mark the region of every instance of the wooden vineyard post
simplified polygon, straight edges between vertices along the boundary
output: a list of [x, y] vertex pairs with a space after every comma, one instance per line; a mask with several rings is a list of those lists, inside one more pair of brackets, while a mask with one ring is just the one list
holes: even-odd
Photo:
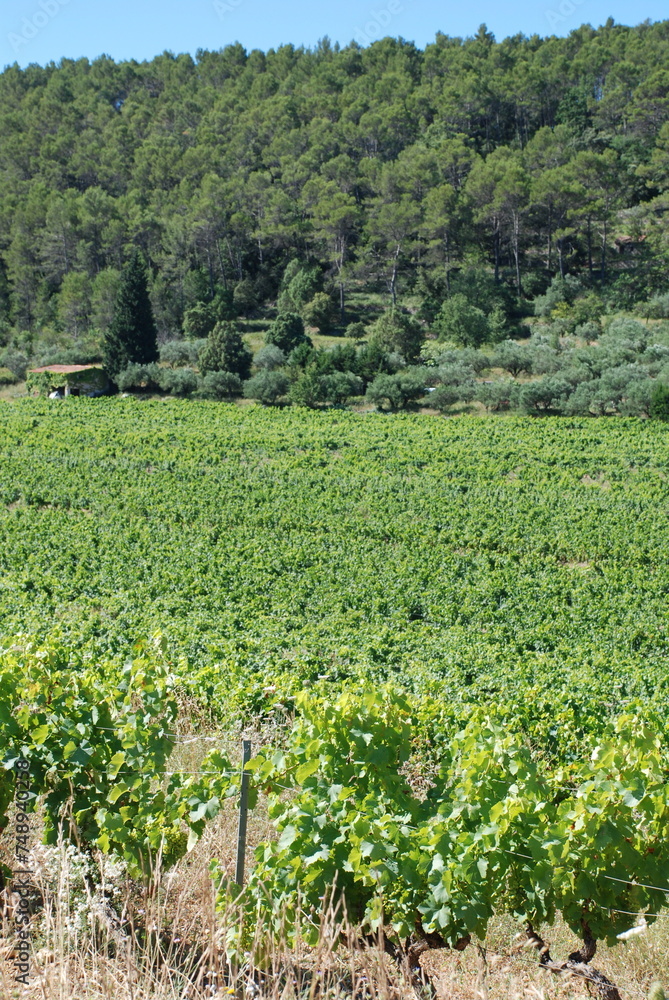
[[251, 757], [251, 742], [244, 740], [243, 747], [241, 789], [239, 808], [239, 817], [235, 882], [242, 889], [244, 880], [247, 827], [249, 776], [245, 769]]

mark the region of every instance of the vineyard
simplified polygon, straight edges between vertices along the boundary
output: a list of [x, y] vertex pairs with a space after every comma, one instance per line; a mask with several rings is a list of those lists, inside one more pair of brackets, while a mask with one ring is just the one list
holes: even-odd
[[[0, 822], [8, 831], [16, 816], [17, 761], [28, 761], [32, 792], [20, 815], [40, 817], [47, 846], [69, 841], [90, 855], [120, 859], [131, 882], [155, 887], [160, 873], [184, 864], [239, 796], [239, 767], [229, 740], [252, 729], [261, 746], [250, 765], [252, 799], [276, 831], [259, 845], [243, 890], [220, 859], [211, 862], [232, 993], [246, 960], [267, 969], [274, 948], [318, 947], [326, 903], [364, 941], [380, 940], [417, 989], [423, 952], [484, 942], [491, 919], [504, 915], [516, 923], [546, 971], [579, 978], [606, 1000], [622, 995], [592, 964], [598, 941], [614, 945], [643, 914], [641, 927], [663, 921], [669, 888], [669, 679], [666, 668], [669, 445], [663, 425], [632, 419], [423, 418], [408, 414], [283, 411], [174, 400], [80, 400], [5, 403], [0, 411], [0, 794]], [[544, 940], [557, 916], [577, 938], [570, 957], [551, 955]], [[200, 753], [187, 770], [179, 763], [182, 743], [199, 740]]]

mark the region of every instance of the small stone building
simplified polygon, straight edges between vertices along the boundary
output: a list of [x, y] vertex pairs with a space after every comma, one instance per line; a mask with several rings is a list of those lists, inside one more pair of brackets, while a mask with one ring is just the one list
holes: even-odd
[[30, 370], [27, 374], [27, 388], [29, 392], [37, 393], [48, 396], [57, 393], [62, 396], [77, 395], [95, 397], [106, 395], [110, 390], [111, 386], [108, 377], [100, 365], [49, 365]]

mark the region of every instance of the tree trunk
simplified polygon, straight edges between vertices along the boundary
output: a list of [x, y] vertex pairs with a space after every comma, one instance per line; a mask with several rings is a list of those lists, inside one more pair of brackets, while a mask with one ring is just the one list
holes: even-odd
[[547, 270], [549, 274], [552, 269], [552, 231], [553, 215], [552, 204], [550, 204], [548, 212], [548, 228], [547, 251]]
[[563, 280], [565, 276], [564, 271], [563, 246], [563, 242], [562, 239], [557, 239], [557, 245], [560, 276]]
[[398, 262], [401, 249], [401, 245], [398, 244], [395, 252], [389, 285], [389, 289], [391, 294], [391, 298], [393, 309], [396, 305], [396, 286], [398, 270]]
[[513, 227], [514, 237], [513, 246], [515, 262], [517, 292], [519, 296], [522, 294], [521, 275], [520, 271], [519, 256], [520, 215], [515, 211], [513, 218]]
[[528, 941], [539, 953], [539, 962], [541, 967], [557, 975], [567, 974], [587, 982], [588, 988], [592, 985], [601, 1000], [621, 1000], [618, 990], [603, 974], [589, 967], [589, 963], [596, 954], [596, 942], [589, 930], [587, 923], [583, 923], [584, 938], [583, 947], [578, 951], [571, 954], [567, 960], [562, 962], [554, 961], [551, 957], [549, 947], [534, 930], [529, 921], [526, 925], [526, 932]]

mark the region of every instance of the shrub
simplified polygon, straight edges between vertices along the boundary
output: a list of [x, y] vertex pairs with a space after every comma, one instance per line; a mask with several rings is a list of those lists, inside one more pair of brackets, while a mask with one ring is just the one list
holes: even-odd
[[283, 366], [286, 362], [286, 356], [280, 348], [273, 344], [268, 344], [259, 350], [253, 358], [253, 362], [256, 368], [272, 371]]
[[355, 367], [355, 372], [362, 377], [366, 384], [374, 380], [378, 374], [393, 374], [402, 366], [397, 363], [397, 357], [384, 350], [378, 342], [368, 342], [358, 350]]
[[302, 309], [302, 316], [305, 322], [308, 326], [316, 328], [321, 333], [331, 328], [335, 312], [334, 305], [330, 296], [323, 292], [318, 292], [311, 301], [305, 304]]
[[531, 373], [536, 375], [553, 374], [559, 370], [561, 366], [561, 362], [558, 352], [546, 343], [539, 342], [530, 344], [529, 349], [531, 356]]
[[288, 394], [290, 400], [297, 405], [307, 407], [313, 407], [322, 401], [322, 391], [321, 380], [316, 370], [312, 368], [303, 372], [291, 385]]
[[12, 349], [7, 349], [0, 357], [0, 364], [14, 375], [18, 381], [24, 381], [25, 379], [28, 366], [28, 357], [23, 352]]
[[476, 386], [474, 397], [484, 405], [488, 411], [498, 411], [509, 409], [515, 400], [517, 385], [513, 380], [504, 380], [487, 383], [481, 383]]
[[491, 366], [501, 368], [516, 377], [522, 372], [528, 373], [532, 371], [533, 361], [533, 353], [527, 346], [521, 345], [512, 340], [506, 340], [497, 347], [491, 359]]
[[0, 367], [0, 386], [7, 386], [17, 384], [19, 381], [18, 377], [10, 370], [6, 367]]
[[299, 314], [291, 312], [280, 313], [268, 329], [265, 338], [267, 345], [274, 345], [280, 348], [285, 354], [289, 354], [294, 348], [303, 343], [311, 344], [310, 339], [306, 336], [304, 322]]
[[612, 410], [620, 410], [622, 404], [628, 397], [634, 383], [648, 379], [648, 371], [643, 366], [636, 364], [629, 364], [606, 370], [598, 381], [597, 393], [595, 397], [595, 403], [602, 413], [608, 412]]
[[635, 310], [637, 313], [649, 319], [653, 319], [657, 320], [664, 319], [669, 319], [669, 293], [661, 294], [657, 293], [647, 302], [638, 304]]
[[552, 411], [557, 412], [562, 412], [565, 403], [573, 388], [564, 380], [551, 375], [538, 381], [525, 384], [518, 391], [518, 402], [521, 409], [529, 413]]
[[437, 370], [436, 375], [439, 382], [444, 386], [455, 386], [474, 385], [475, 373], [473, 369], [467, 365], [459, 362], [440, 366]]
[[430, 393], [429, 400], [430, 406], [442, 411], [459, 402], [468, 402], [475, 398], [475, 384], [463, 382], [449, 385], [443, 384], [437, 387]]
[[147, 365], [132, 364], [128, 366], [114, 378], [119, 389], [123, 392], [131, 392], [136, 391], [153, 392], [158, 391], [162, 386], [163, 372], [156, 363]]
[[82, 344], [71, 348], [52, 347], [39, 352], [35, 360], [34, 368], [49, 365], [84, 365], [93, 363], [101, 360], [101, 353], [98, 347], [90, 344], [86, 345]]
[[554, 278], [549, 288], [544, 295], [537, 296], [534, 300], [533, 305], [535, 316], [549, 317], [560, 304], [572, 305], [581, 289], [580, 279], [568, 274], [565, 278], [558, 276]]
[[242, 395], [243, 388], [242, 381], [236, 373], [223, 371], [215, 371], [207, 374], [201, 379], [198, 393], [202, 398], [216, 400], [230, 399]]
[[573, 332], [575, 337], [579, 338], [587, 342], [597, 340], [601, 333], [601, 326], [597, 323], [593, 321], [589, 321], [576, 326]]
[[192, 368], [184, 367], [185, 368], [167, 369], [162, 369], [159, 379], [161, 388], [176, 396], [185, 397], [189, 396], [197, 390], [198, 386], [198, 377], [196, 373]]
[[306, 340], [292, 350], [288, 358], [287, 364], [293, 369], [305, 369], [314, 359], [316, 352], [311, 342]]
[[332, 371], [347, 372], [355, 372], [357, 367], [358, 355], [354, 346], [350, 344], [339, 344], [334, 347], [321, 352], [319, 360], [319, 369], [326, 374]]
[[234, 322], [226, 321], [217, 323], [208, 338], [205, 346], [200, 355], [200, 370], [203, 375], [213, 371], [235, 372], [242, 380], [250, 376], [252, 361], [252, 354], [244, 342], [238, 327]]
[[380, 406], [387, 402], [392, 410], [401, 409], [425, 395], [425, 369], [409, 367], [393, 375], [378, 375], [368, 388], [366, 394], [368, 401]]
[[330, 374], [321, 377], [322, 393], [323, 400], [334, 405], [342, 405], [350, 398], [363, 395], [364, 389], [364, 383], [360, 377], [349, 371], [345, 372], [336, 371]]
[[657, 383], [650, 379], [640, 379], [630, 384], [625, 397], [621, 402], [619, 406], [619, 411], [622, 415], [629, 416], [650, 416], [653, 393]]
[[461, 364], [472, 369], [477, 375], [491, 366], [491, 357], [481, 351], [471, 348], [449, 349], [445, 350], [440, 345], [436, 345], [432, 342], [435, 364], [439, 367], [454, 364]]
[[366, 335], [366, 328], [363, 322], [358, 321], [349, 324], [346, 329], [345, 333], [346, 337], [355, 341], [361, 341]]
[[425, 339], [425, 334], [419, 322], [411, 315], [398, 309], [392, 309], [387, 311], [378, 318], [370, 328], [370, 343], [374, 344], [387, 352], [397, 352], [410, 364], [419, 359], [421, 348]]
[[487, 341], [490, 331], [487, 317], [481, 309], [470, 304], [463, 294], [456, 294], [450, 298], [443, 304], [436, 321], [435, 328], [440, 340], [449, 340], [464, 347], [477, 348]]
[[649, 412], [652, 419], [663, 421], [669, 421], [669, 386], [659, 382], [656, 382], [652, 389], [649, 407]]
[[628, 345], [636, 352], [644, 351], [649, 337], [649, 332], [645, 325], [637, 320], [627, 317], [617, 317], [608, 324], [605, 334], [601, 337], [600, 344], [604, 346], [620, 345], [624, 344]]
[[207, 341], [201, 341], [198, 345], [197, 341], [172, 340], [167, 342], [160, 347], [160, 361], [173, 367], [177, 367], [186, 365], [191, 366], [196, 365], [198, 360], [198, 352]]
[[254, 399], [266, 405], [276, 404], [280, 397], [286, 394], [289, 384], [287, 376], [284, 372], [263, 370], [244, 383], [243, 389], [245, 398]]
[[649, 370], [650, 374], [658, 374], [669, 362], [669, 346], [658, 344], [653, 344], [646, 349], [639, 359]]

